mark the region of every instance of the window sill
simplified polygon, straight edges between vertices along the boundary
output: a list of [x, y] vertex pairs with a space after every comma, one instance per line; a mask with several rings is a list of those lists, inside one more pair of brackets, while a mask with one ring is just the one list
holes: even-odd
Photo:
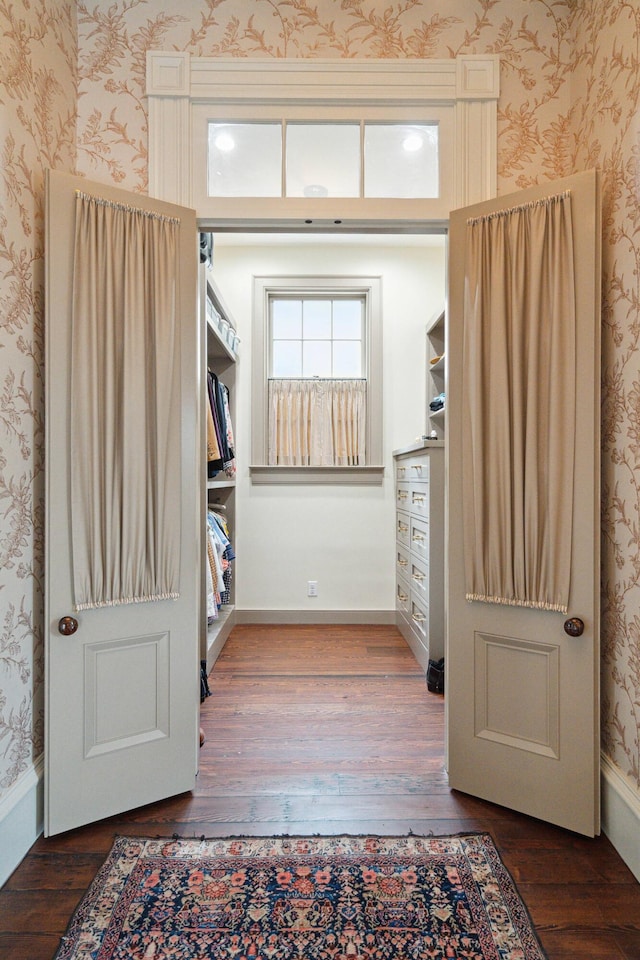
[[252, 465], [249, 467], [252, 484], [339, 484], [382, 485], [385, 469], [384, 465], [375, 466], [347, 467], [310, 467]]

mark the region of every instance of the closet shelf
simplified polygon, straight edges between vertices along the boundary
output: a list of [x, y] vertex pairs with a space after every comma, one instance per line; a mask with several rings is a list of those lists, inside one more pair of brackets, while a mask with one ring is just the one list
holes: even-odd
[[236, 483], [235, 479], [228, 478], [220, 479], [215, 478], [207, 480], [207, 489], [210, 490], [225, 488], [231, 488], [235, 487]]

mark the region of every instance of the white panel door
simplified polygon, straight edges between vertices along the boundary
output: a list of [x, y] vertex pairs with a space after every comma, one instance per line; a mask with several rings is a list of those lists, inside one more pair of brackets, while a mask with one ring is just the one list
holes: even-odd
[[[451, 787], [587, 835], [599, 833], [599, 601], [600, 248], [600, 204], [597, 174], [590, 172], [453, 212], [450, 218], [447, 416], [448, 525], [447, 654], [448, 766]], [[462, 511], [461, 411], [464, 259], [466, 219], [571, 190], [572, 199], [577, 316], [577, 380], [576, 463], [573, 497], [573, 533], [569, 615], [465, 600]], [[585, 624], [581, 636], [569, 636], [564, 621], [576, 617]]]
[[[45, 632], [46, 652], [45, 833], [50, 835], [194, 788], [197, 766], [199, 693], [198, 629], [200, 544], [199, 502], [199, 399], [197, 293], [197, 228], [193, 211], [49, 170], [46, 193], [46, 551]], [[182, 340], [175, 362], [180, 365], [182, 440], [174, 455], [181, 459], [182, 498], [174, 507], [181, 515], [180, 596], [178, 600], [135, 604], [74, 612], [71, 572], [70, 478], [74, 465], [70, 460], [69, 413], [72, 281], [75, 197], [77, 188], [109, 200], [160, 211], [181, 221], [179, 295]], [[74, 633], [64, 635], [59, 622], [67, 616], [78, 624]]]

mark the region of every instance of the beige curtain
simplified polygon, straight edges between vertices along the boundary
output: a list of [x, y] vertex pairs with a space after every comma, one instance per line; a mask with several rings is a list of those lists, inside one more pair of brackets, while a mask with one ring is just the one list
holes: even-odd
[[181, 474], [180, 470], [179, 343], [176, 310], [177, 260], [179, 221], [79, 193], [76, 199], [72, 330], [71, 429], [72, 546], [75, 607], [81, 609], [178, 597], [179, 584]]
[[366, 464], [366, 380], [310, 380], [275, 379], [269, 381], [269, 450], [268, 461], [270, 465], [311, 466], [356, 466]]
[[467, 222], [463, 365], [463, 471], [466, 579], [467, 599], [540, 608], [566, 612], [569, 599], [576, 399], [575, 318], [571, 197], [567, 193]]

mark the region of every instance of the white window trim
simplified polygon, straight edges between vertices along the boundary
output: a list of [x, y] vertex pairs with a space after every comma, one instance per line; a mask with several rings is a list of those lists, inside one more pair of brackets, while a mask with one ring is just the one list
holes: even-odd
[[[254, 276], [254, 290], [252, 346], [252, 460], [250, 474], [253, 483], [272, 484], [314, 483], [381, 484], [384, 474], [383, 453], [382, 336], [381, 277], [329, 276]], [[366, 334], [365, 339], [367, 379], [367, 466], [295, 467], [268, 465], [268, 390], [270, 334], [269, 329], [269, 300], [273, 296], [295, 293], [309, 295], [337, 291], [364, 296], [366, 303]]]
[[[313, 219], [315, 228], [341, 220], [344, 228], [364, 226], [384, 220], [410, 226], [445, 224], [452, 209], [495, 197], [497, 177], [497, 101], [499, 94], [499, 57], [495, 55], [468, 55], [446, 60], [365, 60], [198, 58], [179, 51], [149, 51], [147, 55], [147, 87], [149, 127], [149, 195], [195, 208], [198, 218], [212, 226], [281, 224], [290, 227]], [[440, 146], [449, 180], [444, 184], [447, 194], [436, 201], [353, 200], [349, 204], [327, 198], [274, 198], [264, 205], [252, 200], [225, 204], [206, 196], [206, 137], [203, 133], [206, 114], [223, 110], [239, 115], [265, 116], [270, 113], [306, 116], [380, 116], [382, 111], [400, 118], [438, 117], [443, 125]]]

